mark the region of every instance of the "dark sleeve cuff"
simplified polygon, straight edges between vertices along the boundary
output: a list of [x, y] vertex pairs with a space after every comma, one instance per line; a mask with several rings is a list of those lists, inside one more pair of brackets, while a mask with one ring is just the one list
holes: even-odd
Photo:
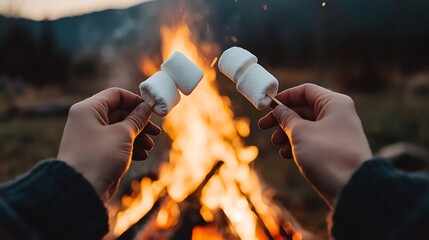
[[332, 218], [332, 235], [337, 240], [348, 239], [346, 240], [359, 239], [428, 239], [428, 228], [424, 226], [427, 225], [429, 218], [429, 179], [427, 175], [406, 173], [395, 170], [391, 164], [385, 160], [380, 158], [375, 158], [364, 163], [354, 174], [341, 193]]
[[8, 206], [13, 216], [10, 218], [15, 220], [17, 224], [27, 225], [25, 229], [32, 229], [43, 239], [100, 239], [108, 232], [108, 218], [106, 210], [101, 200], [92, 187], [81, 174], [76, 171], [63, 162], [59, 161], [47, 161], [34, 168], [31, 172], [19, 179], [2, 186], [0, 193], [0, 197]]

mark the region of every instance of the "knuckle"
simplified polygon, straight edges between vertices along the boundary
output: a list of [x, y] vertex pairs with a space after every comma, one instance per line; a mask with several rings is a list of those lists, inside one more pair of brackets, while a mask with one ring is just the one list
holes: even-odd
[[339, 96], [341, 96], [341, 100], [345, 107], [352, 109], [356, 108], [355, 107], [355, 105], [353, 100], [350, 96], [342, 94]]
[[316, 85], [312, 83], [304, 83], [302, 86], [305, 88], [309, 88], [317, 86]]
[[120, 91], [120, 88], [118, 87], [109, 87], [109, 88], [105, 90], [107, 91]]
[[282, 128], [285, 129], [289, 127], [290, 128], [294, 118], [295, 118], [295, 114], [289, 113], [290, 114], [285, 114], [281, 120], [280, 123], [279, 123]]
[[79, 102], [74, 104], [70, 107], [69, 112], [69, 116], [74, 116], [80, 114], [80, 113], [82, 110], [82, 104], [83, 103]]
[[109, 92], [114, 91], [112, 92], [118, 91], [121, 89], [118, 87], [110, 87], [105, 90], [103, 91]]
[[301, 128], [299, 124], [296, 124], [294, 127], [290, 128], [289, 132], [290, 136], [290, 140], [293, 141], [297, 140], [294, 138], [297, 138], [299, 135], [301, 131], [300, 132], [300, 128]]
[[143, 127], [142, 121], [139, 121], [141, 120], [136, 117], [138, 116], [129, 116], [128, 120], [131, 124], [137, 131], [143, 129], [144, 125]]

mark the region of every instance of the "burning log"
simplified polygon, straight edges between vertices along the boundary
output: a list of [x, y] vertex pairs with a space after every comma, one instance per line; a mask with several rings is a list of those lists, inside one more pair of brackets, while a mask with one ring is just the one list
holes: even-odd
[[[268, 228], [265, 224], [262, 217], [261, 216], [254, 205], [249, 195], [244, 192], [243, 191], [240, 186], [238, 182], [237, 187], [242, 195], [246, 198], [248, 202], [253, 213], [257, 216], [258, 220], [258, 222], [260, 225], [264, 233], [269, 240], [275, 240]], [[283, 227], [283, 219], [279, 226], [279, 233], [283, 238], [288, 240], [292, 240], [293, 235], [293, 231], [292, 233], [288, 233]], [[292, 226], [290, 224], [290, 230], [293, 230]]]
[[230, 240], [240, 240], [240, 239], [237, 232], [232, 228], [230, 227], [231, 225], [231, 223], [229, 219], [223, 210], [219, 210], [218, 212], [218, 216], [219, 214], [221, 220], [220, 222], [220, 226], [223, 230], [223, 232], [228, 234]]
[[204, 179], [196, 189], [181, 203], [183, 207], [182, 208], [184, 213], [185, 213], [183, 217], [181, 217], [181, 223], [186, 223], [179, 230], [172, 239], [192, 239], [192, 231], [194, 227], [202, 225], [207, 223], [202, 217], [200, 213], [201, 206], [200, 199], [201, 193], [203, 189], [209, 181], [218, 171], [224, 163], [223, 161], [218, 161], [212, 168], [208, 173]]
[[197, 202], [199, 203], [200, 201], [201, 193], [203, 189], [209, 181], [217, 172], [222, 166], [225, 163], [222, 161], [218, 161], [212, 168], [208, 173], [204, 179], [201, 183], [185, 200], [186, 201], [187, 200], [195, 203]]
[[[192, 230], [195, 225], [205, 223], [199, 213], [199, 209], [201, 208], [201, 204], [199, 202], [200, 195], [202, 190], [206, 185], [209, 181], [217, 172], [224, 163], [223, 161], [218, 161], [212, 168], [208, 173], [204, 179], [200, 184], [182, 203], [182, 208], [185, 213], [181, 222], [189, 222], [185, 228], [180, 228], [175, 235], [185, 236], [190, 232], [192, 237]], [[156, 220], [156, 216], [158, 215], [160, 210], [168, 201], [172, 201], [164, 188], [160, 194], [158, 200], [154, 204], [147, 214], [141, 218], [138, 222], [134, 224], [117, 239], [122, 240], [133, 239], [137, 235], [142, 232], [147, 231], [146, 233], [153, 232], [147, 228], [151, 228], [153, 224]], [[145, 237], [141, 235], [141, 239], [145, 239]], [[176, 239], [174, 236], [172, 239]]]
[[163, 204], [162, 203], [166, 201], [168, 197], [166, 193], [165, 188], [163, 191], [163, 195], [157, 200], [147, 214], [136, 223], [134, 224], [120, 236], [116, 239], [119, 240], [127, 240], [132, 239], [136, 236], [137, 232], [141, 231], [141, 229], [145, 227], [145, 225], [149, 223], [157, 214], [159, 210]]
[[274, 240], [274, 238], [271, 234], [269, 230], [265, 224], [262, 218], [256, 209], [249, 196], [243, 192], [238, 183], [237, 182], [237, 187], [241, 194], [245, 197], [248, 202], [253, 213], [257, 216], [258, 220], [259, 223], [263, 230], [263, 231], [268, 239], [270, 240]]

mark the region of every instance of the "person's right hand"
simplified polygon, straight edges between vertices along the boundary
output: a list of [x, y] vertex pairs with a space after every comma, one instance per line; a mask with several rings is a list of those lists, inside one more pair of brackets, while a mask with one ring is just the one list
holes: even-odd
[[372, 154], [363, 130], [361, 122], [356, 113], [353, 100], [348, 96], [333, 92], [313, 84], [305, 84], [283, 91], [275, 97], [289, 107], [281, 106], [276, 106], [273, 111], [259, 120], [259, 127], [263, 129], [279, 126], [272, 136], [273, 144], [281, 146], [280, 155], [285, 158], [293, 157], [301, 172], [330, 206], [334, 205], [340, 192], [357, 168], [365, 161], [371, 158]]

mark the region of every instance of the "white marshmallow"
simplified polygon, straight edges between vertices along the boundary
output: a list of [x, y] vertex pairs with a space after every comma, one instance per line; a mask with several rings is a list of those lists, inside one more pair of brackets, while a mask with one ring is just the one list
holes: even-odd
[[175, 83], [177, 87], [183, 94], [188, 95], [193, 91], [202, 78], [203, 74], [202, 70], [182, 54], [179, 52], [174, 52], [161, 66], [161, 70], [166, 73], [171, 77]]
[[257, 109], [261, 110], [269, 107], [272, 101], [268, 96], [273, 96], [277, 95], [278, 87], [279, 85], [277, 79], [260, 65], [257, 62], [257, 58], [247, 50], [239, 47], [231, 47], [224, 52], [220, 58], [218, 65], [220, 71], [233, 81], [237, 83], [236, 89], [249, 100]]
[[232, 47], [224, 51], [219, 60], [218, 67], [219, 65], [219, 70], [235, 83], [249, 66], [258, 62], [258, 58], [248, 51], [242, 48], [238, 47]]
[[173, 107], [179, 103], [180, 99], [180, 95], [174, 82], [169, 75], [161, 71], [159, 71], [144, 81], [139, 85], [141, 95], [144, 101], [153, 107], [153, 112], [162, 117], [166, 115], [170, 112]]
[[278, 83], [277, 79], [260, 65], [258, 64], [253, 64], [244, 72], [237, 82], [237, 90], [249, 100], [257, 109], [261, 110], [266, 108], [270, 105], [272, 101], [267, 95], [273, 96], [277, 95], [278, 87]]

